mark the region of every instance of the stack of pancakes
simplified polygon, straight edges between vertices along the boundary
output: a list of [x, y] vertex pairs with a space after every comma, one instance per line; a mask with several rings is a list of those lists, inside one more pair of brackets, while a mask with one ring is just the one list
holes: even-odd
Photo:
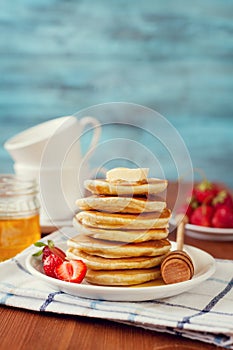
[[166, 202], [157, 196], [167, 188], [167, 180], [151, 179], [141, 182], [120, 181], [113, 183], [106, 180], [89, 180], [85, 182], [85, 188], [92, 193], [89, 197], [78, 199], [76, 203], [81, 211], [74, 217], [73, 223], [79, 234], [68, 241], [67, 258], [82, 259], [87, 265], [86, 282], [99, 285], [124, 286], [135, 285], [154, 280], [160, 277], [160, 266], [165, 254], [170, 250], [171, 245], [168, 239], [168, 224], [171, 213], [166, 207]]

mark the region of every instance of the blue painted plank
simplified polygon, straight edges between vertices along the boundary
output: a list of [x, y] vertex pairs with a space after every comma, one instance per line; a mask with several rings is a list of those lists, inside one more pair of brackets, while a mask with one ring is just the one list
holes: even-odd
[[[30, 126], [58, 116], [71, 114], [95, 104], [113, 101], [125, 101], [138, 103], [157, 110], [171, 121], [183, 137], [189, 150], [195, 167], [202, 167], [212, 180], [222, 180], [233, 188], [232, 170], [233, 132], [233, 24], [232, 20], [233, 4], [231, 0], [198, 0], [194, 2], [168, 0], [164, 1], [145, 0], [141, 2], [123, 1], [30, 0], [0, 1], [0, 145], [9, 137]], [[0, 172], [12, 170], [12, 162], [1, 146], [0, 151]], [[112, 138], [118, 130], [109, 131], [103, 135], [104, 139]], [[174, 177], [174, 170], [171, 165], [169, 176]], [[129, 136], [134, 137], [131, 130]]]

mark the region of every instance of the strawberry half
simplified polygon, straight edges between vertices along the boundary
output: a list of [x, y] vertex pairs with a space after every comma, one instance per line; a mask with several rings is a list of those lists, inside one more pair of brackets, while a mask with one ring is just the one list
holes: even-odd
[[63, 261], [61, 265], [56, 266], [54, 271], [57, 278], [61, 280], [76, 283], [81, 283], [84, 278], [86, 274], [87, 268], [84, 262], [80, 260], [71, 260], [67, 261]]

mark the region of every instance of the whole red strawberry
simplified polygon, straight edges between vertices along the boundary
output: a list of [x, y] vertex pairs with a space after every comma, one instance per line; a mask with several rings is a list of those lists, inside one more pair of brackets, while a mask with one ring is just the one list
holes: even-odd
[[66, 258], [66, 255], [60, 248], [56, 247], [52, 241], [48, 241], [48, 245], [46, 245], [43, 249], [42, 261], [44, 261], [48, 255], [53, 254], [59, 257], [63, 260]]
[[66, 258], [66, 254], [59, 248], [55, 246], [53, 241], [52, 240], [48, 240], [47, 244], [44, 243], [39, 241], [34, 244], [37, 247], [42, 247], [42, 249], [32, 255], [34, 256], [38, 256], [42, 255], [42, 259], [43, 267], [45, 274], [51, 277], [55, 277], [56, 279], [55, 271], [54, 273], [55, 267], [56, 267], [62, 264], [62, 263]]
[[212, 223], [213, 227], [220, 228], [233, 228], [233, 209], [226, 205], [223, 204], [218, 206], [214, 214], [212, 219]]
[[46, 245], [45, 243], [39, 241], [34, 244], [37, 247], [43, 247], [42, 250], [41, 250], [36, 253], [32, 255], [34, 256], [38, 256], [42, 255], [42, 261], [44, 262], [45, 259], [51, 254], [53, 254], [59, 257], [63, 260], [65, 260], [66, 256], [66, 254], [59, 248], [55, 246], [53, 241], [52, 240], [48, 240]]
[[211, 226], [212, 219], [214, 211], [213, 207], [209, 206], [211, 205], [206, 205], [204, 204], [195, 209], [191, 216], [190, 221], [191, 224], [203, 226]]
[[56, 278], [55, 269], [56, 268], [62, 264], [64, 260], [57, 255], [56, 255], [52, 253], [46, 257], [43, 262], [43, 267], [45, 274], [51, 277], [52, 277]]
[[207, 180], [204, 180], [194, 187], [194, 189], [193, 193], [197, 201], [200, 203], [210, 204], [213, 199], [217, 193], [218, 191], [217, 186]]
[[233, 200], [231, 194], [225, 190], [220, 190], [214, 198], [213, 197], [212, 204], [215, 208], [216, 210], [219, 207], [223, 206], [221, 205], [226, 205], [228, 207], [233, 209]]

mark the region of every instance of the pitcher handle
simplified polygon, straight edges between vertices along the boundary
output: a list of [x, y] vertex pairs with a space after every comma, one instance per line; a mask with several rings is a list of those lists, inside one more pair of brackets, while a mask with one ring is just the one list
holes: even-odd
[[91, 150], [92, 148], [96, 146], [100, 138], [101, 132], [101, 125], [99, 121], [95, 118], [90, 116], [87, 116], [80, 119], [80, 124], [82, 128], [82, 131], [88, 125], [92, 125], [93, 127], [93, 136], [91, 142], [87, 151], [87, 152]]

